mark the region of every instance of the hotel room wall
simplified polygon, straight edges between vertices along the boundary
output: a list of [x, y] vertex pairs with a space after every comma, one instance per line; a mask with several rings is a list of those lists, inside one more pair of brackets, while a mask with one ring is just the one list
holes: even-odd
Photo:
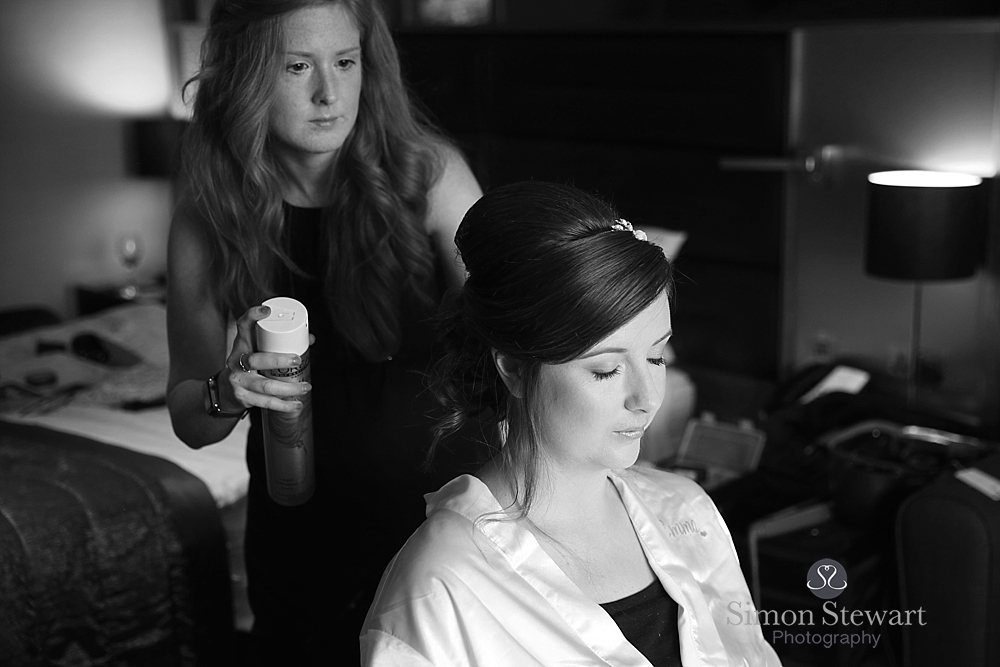
[[172, 189], [166, 180], [133, 178], [125, 172], [124, 122], [130, 118], [162, 115], [169, 99], [170, 75], [162, 9], [158, 0], [2, 0], [0, 9], [0, 132], [0, 309], [27, 303], [45, 305], [64, 316], [73, 315], [72, 285], [120, 282], [128, 275], [115, 256], [114, 242], [121, 232], [138, 231], [146, 245], [139, 269], [140, 276], [150, 276], [164, 268]]
[[[1000, 70], [1000, 24], [992, 21], [976, 23], [936, 23], [802, 28], [795, 34], [796, 66], [791, 142], [805, 149], [834, 144], [842, 151], [833, 171], [821, 184], [799, 175], [789, 175], [788, 237], [786, 246], [785, 369], [792, 369], [816, 358], [818, 341], [825, 339], [834, 354], [862, 356], [886, 368], [892, 356], [909, 353], [913, 283], [879, 280], [864, 274], [864, 241], [867, 173], [887, 167], [969, 171], [984, 176], [994, 176], [997, 164], [997, 83]], [[990, 318], [983, 296], [987, 287], [983, 273], [972, 279], [924, 286], [923, 350], [942, 359], [944, 374], [942, 389], [951, 405], [970, 414], [982, 414], [989, 404], [996, 411], [996, 382], [983, 367], [984, 355], [996, 356], [996, 350], [983, 348], [982, 333]]]

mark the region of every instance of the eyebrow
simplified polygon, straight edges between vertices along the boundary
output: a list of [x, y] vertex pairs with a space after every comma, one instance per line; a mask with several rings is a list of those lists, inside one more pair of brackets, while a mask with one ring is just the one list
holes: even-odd
[[[338, 51], [333, 55], [340, 56], [361, 50], [361, 46], [353, 46]], [[314, 52], [308, 51], [289, 50], [285, 53], [289, 55], [306, 56], [312, 56]]]
[[[608, 348], [599, 348], [580, 356], [579, 359], [585, 359], [601, 355], [603, 354], [616, 353], [620, 354], [629, 352], [624, 348], [614, 348], [610, 347]], [[672, 329], [655, 341], [652, 345], [656, 345], [671, 337], [673, 333]]]

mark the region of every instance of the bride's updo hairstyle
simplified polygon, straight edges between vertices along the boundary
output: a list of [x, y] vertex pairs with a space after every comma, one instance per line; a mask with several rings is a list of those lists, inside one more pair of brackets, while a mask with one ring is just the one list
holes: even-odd
[[[534, 407], [540, 366], [572, 361], [641, 313], [665, 291], [672, 302], [672, 267], [660, 247], [631, 232], [610, 205], [571, 186], [541, 182], [521, 182], [490, 190], [468, 210], [454, 238], [469, 275], [463, 287], [449, 294], [442, 314], [441, 353], [432, 371], [432, 388], [449, 413], [439, 424], [434, 445], [463, 426], [469, 416], [494, 427], [490, 445], [502, 473], [510, 483], [520, 513], [528, 512], [536, 480], [539, 428]], [[493, 349], [521, 362], [521, 397], [510, 394], [494, 363]]]

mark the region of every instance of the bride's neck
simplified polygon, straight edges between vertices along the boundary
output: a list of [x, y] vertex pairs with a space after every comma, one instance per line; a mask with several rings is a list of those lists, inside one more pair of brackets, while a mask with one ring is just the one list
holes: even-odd
[[[574, 526], [584, 522], [597, 520], [610, 515], [615, 503], [621, 502], [607, 475], [607, 471], [599, 470], [576, 471], [568, 472], [551, 464], [540, 461], [537, 470], [531, 503], [524, 518], [541, 527]], [[477, 474], [490, 490], [504, 509], [517, 514], [523, 499], [524, 482], [519, 473], [502, 471], [496, 461], [491, 461]]]

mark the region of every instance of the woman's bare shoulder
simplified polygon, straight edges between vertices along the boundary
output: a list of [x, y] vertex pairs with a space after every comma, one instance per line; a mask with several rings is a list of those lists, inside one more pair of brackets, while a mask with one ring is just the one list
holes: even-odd
[[465, 158], [457, 149], [449, 144], [439, 143], [437, 149], [441, 165], [439, 176], [428, 193], [425, 229], [430, 236], [440, 257], [444, 261], [449, 273], [450, 283], [457, 286], [463, 284], [465, 277], [465, 269], [458, 255], [454, 242], [456, 232], [467, 211], [482, 195], [482, 191]]
[[429, 232], [443, 234], [451, 238], [469, 207], [482, 196], [482, 190], [467, 161], [460, 151], [450, 144], [441, 142], [435, 145], [440, 165], [439, 176], [428, 192], [428, 210], [426, 224]]

